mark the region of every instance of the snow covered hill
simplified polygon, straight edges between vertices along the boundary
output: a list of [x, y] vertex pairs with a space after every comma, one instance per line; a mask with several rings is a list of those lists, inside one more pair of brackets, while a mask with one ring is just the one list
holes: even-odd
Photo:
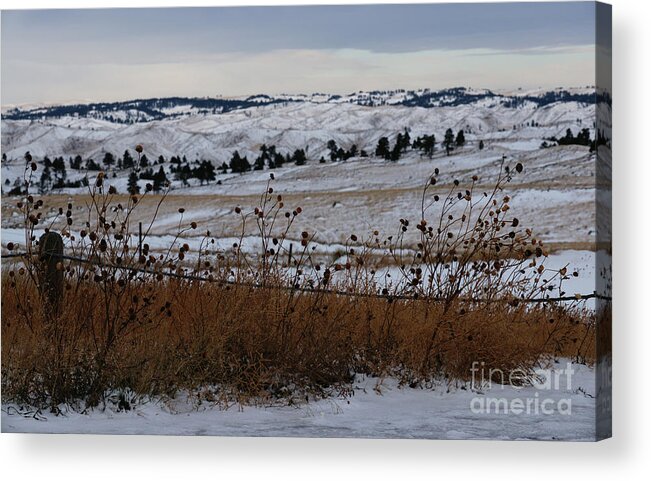
[[[325, 143], [332, 138], [345, 148], [355, 143], [359, 148], [373, 149], [381, 136], [394, 136], [407, 127], [413, 136], [432, 133], [441, 141], [446, 128], [461, 129], [478, 139], [493, 137], [532, 140], [536, 149], [544, 137], [561, 136], [570, 127], [575, 133], [585, 127], [593, 129], [594, 103], [583, 102], [595, 96], [583, 90], [554, 92], [526, 92], [519, 95], [498, 95], [488, 91], [467, 91], [453, 96], [454, 90], [432, 93], [361, 93], [346, 97], [324, 95], [267, 97], [260, 96], [228, 101], [239, 103], [237, 108], [223, 111], [201, 109], [189, 99], [157, 103], [159, 109], [155, 115], [150, 105], [145, 111], [141, 101], [122, 103], [120, 108], [110, 104], [91, 104], [82, 106], [52, 107], [22, 111], [12, 110], [2, 116], [2, 151], [9, 160], [21, 159], [27, 150], [36, 158], [62, 156], [101, 157], [106, 151], [119, 154], [139, 143], [145, 147], [148, 157], [186, 155], [188, 159], [206, 158], [217, 164], [229, 160], [234, 149], [245, 155], [257, 155], [261, 143], [273, 144], [281, 149], [290, 150], [307, 147], [308, 158], [317, 159], [326, 153]], [[147, 122], [123, 123], [132, 114]], [[375, 106], [367, 107], [365, 101]]]
[[[389, 233], [399, 218], [413, 212], [424, 180], [428, 179], [435, 167], [441, 170], [443, 182], [478, 174], [485, 185], [489, 185], [503, 157], [510, 163], [521, 162], [527, 174], [512, 185], [514, 201], [523, 221], [536, 227], [545, 240], [559, 242], [594, 242], [595, 156], [586, 145], [554, 145], [541, 149], [544, 139], [562, 137], [569, 128], [575, 135], [586, 128], [594, 140], [595, 104], [576, 99], [594, 98], [594, 88], [497, 93], [485, 90], [451, 89], [439, 92], [366, 92], [343, 98], [324, 94], [249, 97], [244, 101], [256, 104], [219, 113], [203, 112], [178, 104], [166, 103], [164, 119], [127, 123], [107, 120], [109, 109], [59, 117], [48, 116], [54, 107], [42, 108], [41, 118], [15, 119], [10, 115], [2, 117], [2, 186], [5, 196], [22, 179], [25, 167], [24, 155], [27, 150], [41, 167], [45, 158], [63, 157], [69, 183], [94, 178], [97, 172], [87, 170], [84, 163], [91, 158], [102, 168], [104, 155], [110, 151], [118, 160], [127, 149], [135, 158], [134, 146], [141, 144], [154, 172], [162, 168], [170, 182], [174, 194], [180, 194], [187, 199], [171, 202], [169, 216], [173, 216], [180, 202], [200, 209], [208, 200], [213, 206], [205, 216], [212, 231], [223, 237], [232, 235], [220, 215], [230, 216], [234, 205], [253, 205], [269, 178], [269, 166], [241, 174], [217, 170], [215, 179], [207, 184], [194, 177], [183, 183], [172, 170], [171, 156], [185, 157], [191, 169], [204, 159], [217, 167], [229, 162], [236, 150], [253, 164], [264, 143], [285, 155], [304, 148], [307, 164], [299, 166], [292, 162], [275, 169], [274, 189], [286, 196], [294, 196], [307, 212], [299, 227], [316, 230], [324, 244], [339, 243], [374, 209], [373, 227]], [[431, 158], [416, 149], [407, 149], [395, 163], [374, 155], [378, 140], [385, 135], [394, 146], [398, 134], [407, 130], [412, 140], [423, 135], [436, 135], [436, 149]], [[465, 134], [465, 144], [447, 156], [441, 144], [447, 129]], [[118, 169], [116, 165], [109, 167], [110, 184], [125, 194], [131, 169]], [[330, 139], [346, 150], [355, 145], [359, 152], [344, 161], [330, 162], [328, 145]], [[51, 189], [52, 194], [84, 194], [86, 186]], [[10, 211], [3, 212], [2, 230], [18, 227]], [[427, 107], [414, 104], [415, 95], [438, 102]], [[70, 168], [70, 160], [78, 155], [85, 161], [81, 168]], [[169, 229], [163, 224], [155, 233], [165, 235]], [[141, 190], [149, 179], [138, 180]], [[366, 150], [368, 157], [361, 157], [361, 150]], [[344, 207], [348, 215], [338, 215]], [[374, 106], [363, 105], [369, 99]]]
[[140, 99], [118, 102], [107, 102], [97, 103], [87, 102], [58, 105], [31, 105], [3, 107], [3, 118], [14, 120], [39, 120], [51, 118], [76, 117], [101, 119], [119, 123], [134, 123], [199, 114], [207, 115], [245, 109], [256, 106], [292, 102], [307, 103], [346, 103], [367, 106], [399, 105], [428, 107], [455, 106], [481, 102], [485, 104], [514, 106], [526, 103], [542, 106], [559, 101], [570, 102], [594, 103], [595, 91], [592, 87], [567, 89], [561, 88], [549, 91], [540, 89], [536, 90], [497, 93], [486, 89], [471, 89], [463, 87], [434, 91], [427, 89], [414, 90], [360, 91], [344, 95], [320, 93], [267, 95], [261, 94], [243, 97], [211, 97], [193, 98], [177, 97]]

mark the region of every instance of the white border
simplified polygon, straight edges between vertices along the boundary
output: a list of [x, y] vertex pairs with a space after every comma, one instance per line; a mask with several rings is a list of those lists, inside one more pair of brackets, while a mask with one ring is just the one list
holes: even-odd
[[[649, 309], [649, 228], [650, 146], [649, 125], [651, 80], [649, 76], [648, 51], [651, 46], [650, 2], [638, 0], [612, 0], [614, 19], [614, 176], [614, 356], [614, 439], [597, 444], [538, 442], [422, 441], [184, 437], [43, 435], [0, 435], [0, 472], [5, 479], [165, 479], [237, 479], [250, 477], [260, 479], [411, 479], [414, 475], [447, 480], [485, 477], [507, 479], [642, 479], [640, 472], [651, 474], [649, 436], [651, 405], [648, 358], [651, 335]], [[169, 0], [114, 0], [72, 1], [0, 0], [1, 8], [179, 6], [182, 2]], [[323, 2], [194, 0], [188, 5], [264, 5], [320, 3], [338, 4], [357, 3], [402, 3], [406, 2], [331, 1]]]

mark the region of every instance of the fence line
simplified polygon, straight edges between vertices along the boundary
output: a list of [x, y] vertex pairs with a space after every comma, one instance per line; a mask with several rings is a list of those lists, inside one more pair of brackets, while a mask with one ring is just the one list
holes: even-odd
[[[447, 298], [399, 294], [395, 295], [376, 293], [360, 293], [338, 290], [289, 286], [285, 285], [277, 286], [268, 286], [260, 284], [239, 282], [187, 274], [180, 274], [173, 272], [161, 271], [106, 263], [65, 255], [59, 255], [61, 259], [95, 266], [128, 271], [129, 272], [156, 275], [185, 280], [214, 283], [221, 285], [229, 285], [263, 289], [279, 289], [295, 292], [320, 293], [363, 298], [376, 298], [396, 300], [413, 300], [441, 302]], [[510, 302], [535, 303], [561, 302], [594, 299], [612, 301], [612, 297], [593, 292], [586, 294], [579, 294], [572, 296], [564, 296], [540, 298], [487, 299], [473, 298], [458, 298], [460, 302], [479, 303]], [[29, 257], [29, 253], [2, 253], [0, 259], [22, 258]]]

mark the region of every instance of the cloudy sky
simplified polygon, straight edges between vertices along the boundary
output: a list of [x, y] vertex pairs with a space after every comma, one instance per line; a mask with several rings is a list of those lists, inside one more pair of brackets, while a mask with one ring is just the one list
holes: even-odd
[[594, 85], [594, 4], [590, 2], [563, 3], [461, 4], [220, 8], [188, 8], [1, 11], [1, 105], [82, 100], [103, 101], [165, 96], [186, 96], [242, 95], [258, 93], [309, 92], [347, 93], [363, 89], [377, 89], [467, 86], [500, 89]]

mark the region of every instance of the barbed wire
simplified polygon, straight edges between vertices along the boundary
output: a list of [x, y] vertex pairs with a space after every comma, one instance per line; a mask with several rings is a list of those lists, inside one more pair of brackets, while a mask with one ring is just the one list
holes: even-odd
[[[219, 279], [189, 274], [182, 274], [167, 271], [104, 263], [98, 261], [65, 255], [56, 255], [63, 260], [112, 269], [124, 270], [129, 272], [168, 277], [183, 280], [214, 283], [225, 286], [238, 286], [261, 289], [277, 289], [295, 292], [318, 293], [343, 296], [366, 298], [378, 298], [390, 300], [411, 300], [443, 302], [449, 299], [445, 297], [421, 296], [417, 294], [412, 295], [375, 293], [363, 293], [332, 289], [314, 288], [286, 285], [268, 285]], [[537, 303], [558, 302], [579, 301], [591, 299], [597, 299], [607, 301], [612, 301], [612, 297], [593, 292], [585, 294], [577, 294], [570, 296], [523, 298], [514, 297], [510, 299], [502, 298], [491, 299], [473, 298], [457, 298], [458, 301], [472, 303], [492, 303], [499, 302], [522, 303]], [[0, 255], [3, 260], [7, 259], [24, 258], [30, 256], [34, 256], [38, 254], [20, 253], [4, 253]]]

